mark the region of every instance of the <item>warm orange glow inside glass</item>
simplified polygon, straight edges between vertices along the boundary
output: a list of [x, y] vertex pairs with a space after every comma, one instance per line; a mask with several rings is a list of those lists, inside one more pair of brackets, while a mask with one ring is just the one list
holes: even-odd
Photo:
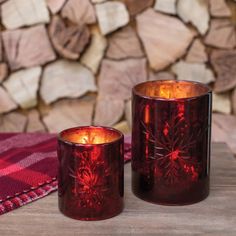
[[145, 96], [153, 98], [175, 99], [188, 98], [199, 96], [203, 95], [209, 92], [209, 88], [206, 86], [202, 84], [197, 83], [188, 81], [177, 81], [171, 80], [169, 81], [151, 81], [139, 84], [134, 89], [135, 92], [142, 96]]
[[66, 141], [73, 143], [80, 144], [103, 144], [112, 142], [119, 139], [121, 136], [121, 134], [115, 130], [103, 127], [77, 127], [79, 128], [74, 128], [66, 130], [61, 133], [61, 138]]

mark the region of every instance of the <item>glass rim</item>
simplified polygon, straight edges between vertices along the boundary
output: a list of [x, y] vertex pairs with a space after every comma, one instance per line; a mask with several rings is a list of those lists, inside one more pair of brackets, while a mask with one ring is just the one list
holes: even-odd
[[[93, 125], [89, 126], [89, 125], [87, 126], [79, 126], [73, 127], [66, 129], [65, 129], [58, 133], [57, 138], [57, 140], [63, 143], [65, 143], [72, 146], [104, 146], [109, 145], [120, 141], [123, 139], [124, 141], [124, 134], [120, 131], [114, 128], [105, 126], [97, 126]], [[94, 144], [88, 144], [75, 142], [69, 141], [64, 138], [63, 137], [63, 133], [70, 131], [72, 131], [84, 129], [95, 129], [93, 128], [99, 129], [108, 130], [116, 133], [119, 136], [117, 138], [109, 142], [105, 142]]]
[[[212, 89], [207, 85], [203, 83], [195, 81], [187, 80], [151, 80], [149, 81], [145, 81], [141, 83], [135, 85], [132, 90], [133, 95], [134, 95], [147, 99], [151, 100], [164, 101], [184, 101], [197, 99], [201, 97], [203, 97], [209, 94], [212, 94]], [[181, 82], [187, 83], [193, 85], [197, 85], [202, 87], [206, 89], [206, 92], [196, 96], [192, 96], [184, 98], [169, 98], [149, 96], [142, 93], [138, 91], [138, 87], [149, 83], [160, 83], [162, 82], [166, 82], [183, 83]]]

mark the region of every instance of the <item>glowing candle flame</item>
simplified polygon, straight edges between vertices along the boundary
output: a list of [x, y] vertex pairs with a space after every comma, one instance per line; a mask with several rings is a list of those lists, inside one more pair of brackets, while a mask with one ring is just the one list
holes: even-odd
[[68, 141], [73, 143], [82, 144], [101, 144], [110, 142], [114, 141], [120, 137], [120, 134], [118, 134], [112, 130], [104, 130], [103, 128], [99, 128], [95, 127], [93, 128], [89, 127], [87, 128], [79, 129], [75, 131], [73, 131], [63, 134], [63, 138]]

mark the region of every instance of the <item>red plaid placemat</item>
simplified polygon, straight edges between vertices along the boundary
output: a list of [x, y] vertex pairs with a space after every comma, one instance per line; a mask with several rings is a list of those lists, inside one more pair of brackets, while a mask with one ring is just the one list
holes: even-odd
[[[56, 146], [57, 144], [56, 135], [52, 134], [28, 133], [1, 133], [0, 136], [0, 215], [43, 197], [56, 190], [57, 190], [57, 159]], [[126, 136], [125, 139], [125, 163], [129, 161], [131, 157], [130, 150], [131, 152], [130, 137]]]

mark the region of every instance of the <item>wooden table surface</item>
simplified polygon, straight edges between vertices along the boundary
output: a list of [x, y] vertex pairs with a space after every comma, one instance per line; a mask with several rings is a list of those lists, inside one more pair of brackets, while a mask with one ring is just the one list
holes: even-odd
[[211, 189], [210, 196], [205, 200], [199, 203], [192, 205], [177, 207], [179, 206], [163, 206], [151, 204], [138, 199], [131, 192], [131, 187], [130, 164], [125, 165], [125, 208], [122, 214], [116, 217], [104, 221], [90, 222], [77, 221], [66, 217], [59, 213], [57, 206], [57, 193], [54, 193], [44, 198], [9, 213], [0, 216], [0, 236], [30, 236], [28, 235], [36, 236], [41, 235], [46, 236], [99, 235], [133, 235], [137, 234], [142, 235], [221, 235], [236, 235], [236, 161], [225, 144], [213, 144], [211, 176]]

